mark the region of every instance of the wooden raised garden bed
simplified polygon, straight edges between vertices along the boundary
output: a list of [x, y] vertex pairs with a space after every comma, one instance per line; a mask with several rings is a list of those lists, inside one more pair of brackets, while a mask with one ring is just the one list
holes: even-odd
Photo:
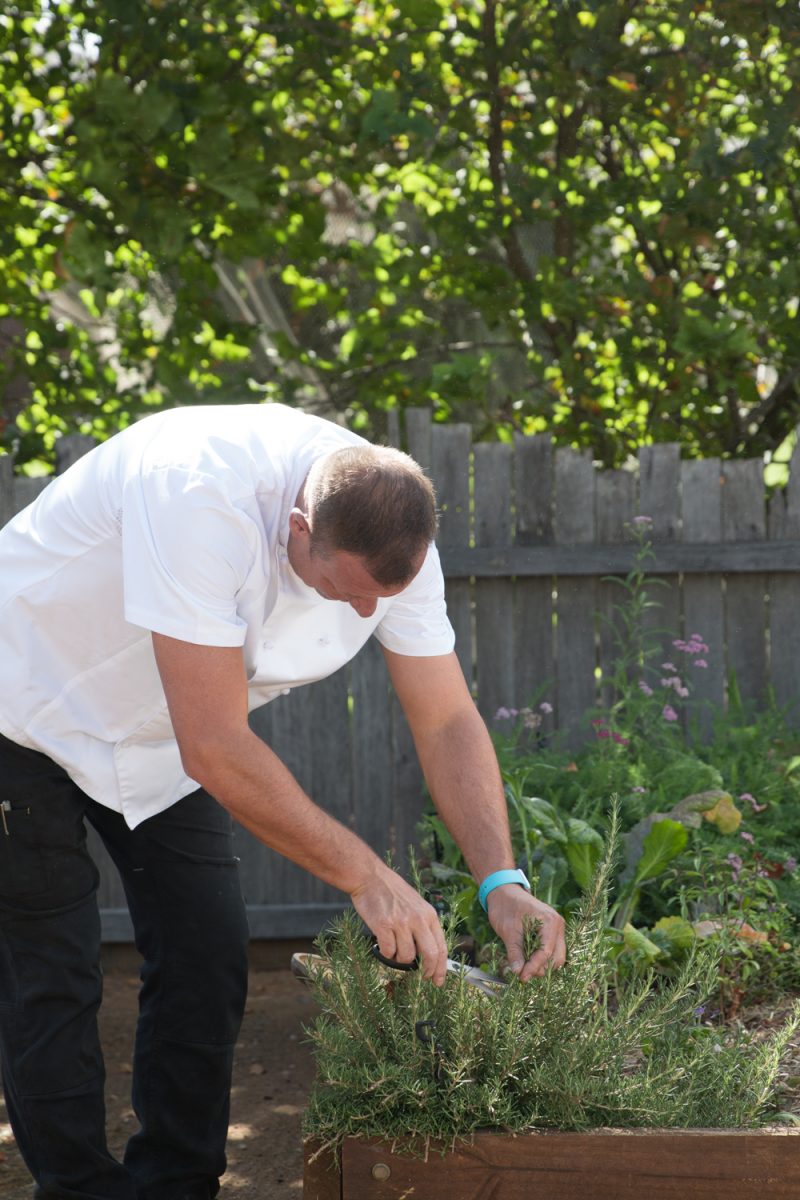
[[343, 1144], [339, 1168], [329, 1152], [314, 1157], [316, 1143], [306, 1142], [303, 1200], [800, 1200], [800, 1138], [794, 1132], [679, 1131], [553, 1132], [517, 1136], [486, 1132], [477, 1134], [472, 1141], [444, 1154], [431, 1150], [426, 1160], [393, 1152], [385, 1142], [348, 1138]]

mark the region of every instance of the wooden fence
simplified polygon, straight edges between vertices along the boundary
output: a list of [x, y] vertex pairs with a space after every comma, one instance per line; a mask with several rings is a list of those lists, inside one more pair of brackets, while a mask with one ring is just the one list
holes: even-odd
[[[744, 698], [760, 701], [770, 689], [781, 706], [794, 703], [800, 671], [800, 623], [797, 604], [800, 567], [800, 452], [794, 456], [789, 487], [766, 503], [762, 461], [682, 461], [677, 445], [642, 447], [637, 470], [597, 471], [590, 454], [555, 448], [547, 435], [472, 446], [469, 425], [434, 425], [425, 410], [407, 411], [403, 439], [396, 425], [390, 432], [428, 469], [436, 483], [441, 513], [439, 541], [458, 653], [482, 714], [492, 723], [499, 707], [522, 707], [534, 696], [552, 706], [542, 728], [558, 731], [574, 746], [586, 735], [586, 712], [602, 701], [614, 654], [610, 618], [623, 593], [603, 577], [626, 574], [634, 559], [630, 525], [636, 515], [650, 516], [654, 556], [648, 569], [665, 584], [652, 593], [660, 607], [649, 610], [649, 621], [663, 633], [665, 661], [676, 659], [672, 638], [698, 633], [708, 646], [707, 669], [691, 671], [692, 697], [722, 705], [731, 671]], [[379, 646], [371, 642], [351, 664], [321, 683], [297, 690], [253, 713], [252, 727], [275, 749], [315, 800], [382, 853], [390, 848], [401, 866], [425, 805], [421, 778], [406, 723], [390, 690]], [[253, 937], [274, 938], [312, 935], [344, 904], [342, 896], [237, 830], [238, 848]], [[119, 882], [101, 847], [95, 845], [102, 862], [101, 902], [106, 940], [129, 940], [130, 929]], [[0, 460], [0, 523], [31, 500], [46, 482], [12, 477], [9, 460]], [[59, 470], [88, 448], [88, 439], [63, 439]]]

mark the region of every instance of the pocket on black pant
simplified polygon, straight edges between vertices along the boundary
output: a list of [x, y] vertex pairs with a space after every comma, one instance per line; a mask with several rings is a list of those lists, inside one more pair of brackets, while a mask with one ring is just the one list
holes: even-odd
[[11, 899], [37, 895], [46, 891], [48, 887], [48, 878], [44, 856], [36, 830], [36, 826], [30, 806], [5, 800], [1, 801], [0, 820], [0, 899]]

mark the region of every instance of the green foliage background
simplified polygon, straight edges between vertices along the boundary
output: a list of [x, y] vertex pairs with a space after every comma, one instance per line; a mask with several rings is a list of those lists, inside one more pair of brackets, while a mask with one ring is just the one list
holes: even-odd
[[279, 3], [181, 0], [52, 0], [6, 6], [0, 21], [0, 388], [4, 443], [31, 472], [49, 459], [57, 433], [79, 429], [102, 437], [155, 405], [271, 398], [306, 405], [380, 435], [388, 409], [429, 402], [440, 420], [469, 420], [484, 438], [550, 428], [561, 443], [590, 446], [605, 464], [618, 464], [643, 441], [679, 440], [690, 454], [757, 455], [779, 447], [800, 417], [798, 128], [800, 124], [800, 21], [790, 0], [520, 0]]

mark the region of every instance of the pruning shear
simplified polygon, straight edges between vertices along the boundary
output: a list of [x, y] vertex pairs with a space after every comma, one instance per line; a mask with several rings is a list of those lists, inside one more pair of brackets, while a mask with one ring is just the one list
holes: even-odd
[[[500, 990], [507, 986], [506, 982], [499, 977], [467, 965], [462, 961], [458, 961], [448, 958], [446, 968], [447, 974], [459, 978], [463, 978], [470, 985], [475, 987], [489, 997], [496, 998]], [[306, 981], [310, 979], [314, 971], [324, 960], [319, 956], [306, 953], [294, 953], [291, 959], [291, 970], [296, 977]], [[391, 969], [406, 972], [419, 970], [419, 957], [407, 963], [388, 958], [380, 954], [377, 944], [373, 944], [371, 952], [378, 962]]]
[[[499, 989], [504, 989], [508, 985], [502, 978], [488, 973], [476, 967], [471, 967], [462, 961], [458, 961], [448, 958], [446, 964], [446, 973], [457, 978], [463, 978], [465, 982], [481, 991], [488, 996], [496, 997]], [[418, 956], [409, 962], [403, 962], [383, 956], [379, 951], [377, 944], [373, 944], [371, 951], [374, 957], [385, 966], [399, 971], [413, 971], [418, 970], [420, 965]]]

